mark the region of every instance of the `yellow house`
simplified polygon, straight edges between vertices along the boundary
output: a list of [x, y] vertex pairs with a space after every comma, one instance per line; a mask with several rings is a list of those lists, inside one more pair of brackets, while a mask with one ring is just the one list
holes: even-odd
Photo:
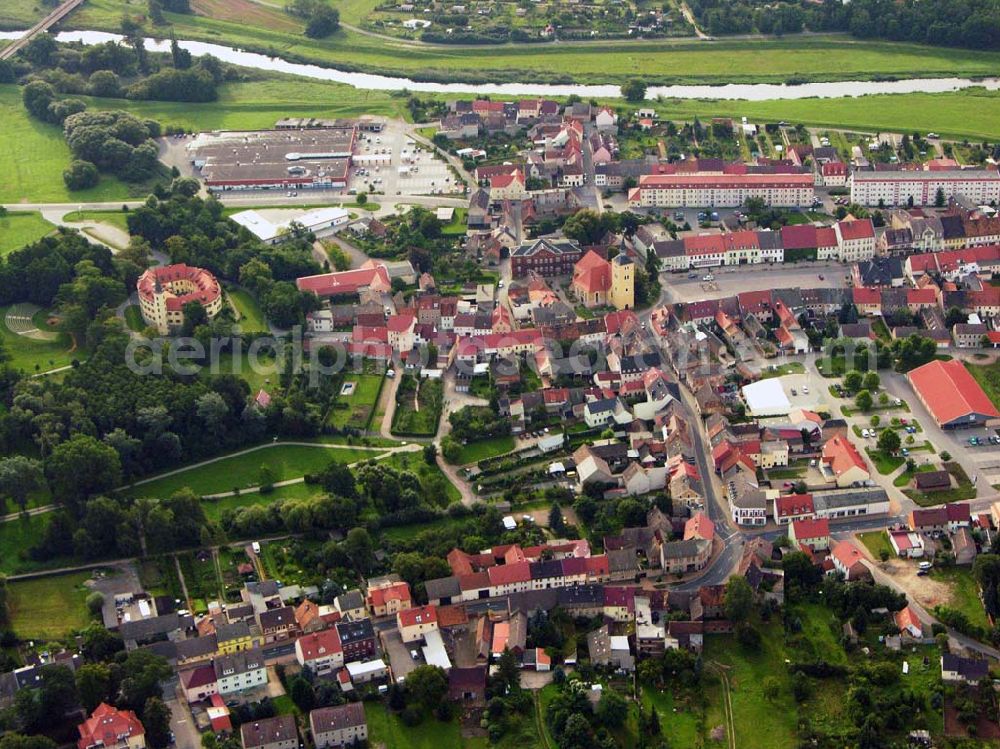
[[219, 654], [230, 654], [251, 649], [254, 645], [254, 639], [249, 625], [245, 622], [233, 622], [235, 623], [221, 625], [216, 628], [216, 637]]

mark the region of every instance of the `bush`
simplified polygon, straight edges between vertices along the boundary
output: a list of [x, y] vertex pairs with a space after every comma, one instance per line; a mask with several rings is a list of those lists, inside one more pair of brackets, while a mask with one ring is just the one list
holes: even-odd
[[104, 603], [104, 595], [96, 591], [88, 595], [86, 599], [86, 605], [91, 614], [95, 616], [101, 613]]
[[63, 178], [66, 185], [69, 190], [80, 190], [90, 188], [96, 186], [99, 181], [99, 173], [97, 168], [92, 162], [78, 159], [71, 162], [70, 166], [63, 172]]

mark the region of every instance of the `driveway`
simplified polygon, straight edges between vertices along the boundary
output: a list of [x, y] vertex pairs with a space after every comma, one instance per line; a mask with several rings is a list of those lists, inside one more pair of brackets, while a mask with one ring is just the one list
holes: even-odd
[[170, 727], [174, 734], [177, 749], [201, 749], [201, 736], [196, 727], [193, 718], [185, 701], [176, 694], [171, 697], [165, 694], [165, 703], [171, 712]]

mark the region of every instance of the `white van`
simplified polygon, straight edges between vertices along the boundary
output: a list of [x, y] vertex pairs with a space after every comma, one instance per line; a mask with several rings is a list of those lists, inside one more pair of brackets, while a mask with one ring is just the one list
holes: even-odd
[[929, 561], [919, 562], [919, 570], [930, 570], [933, 566], [932, 562]]

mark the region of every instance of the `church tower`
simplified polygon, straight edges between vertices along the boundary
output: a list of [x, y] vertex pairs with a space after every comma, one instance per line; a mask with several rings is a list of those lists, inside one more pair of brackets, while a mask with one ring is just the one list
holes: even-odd
[[622, 251], [611, 260], [611, 285], [609, 300], [614, 307], [619, 310], [634, 309], [635, 275], [635, 262]]

